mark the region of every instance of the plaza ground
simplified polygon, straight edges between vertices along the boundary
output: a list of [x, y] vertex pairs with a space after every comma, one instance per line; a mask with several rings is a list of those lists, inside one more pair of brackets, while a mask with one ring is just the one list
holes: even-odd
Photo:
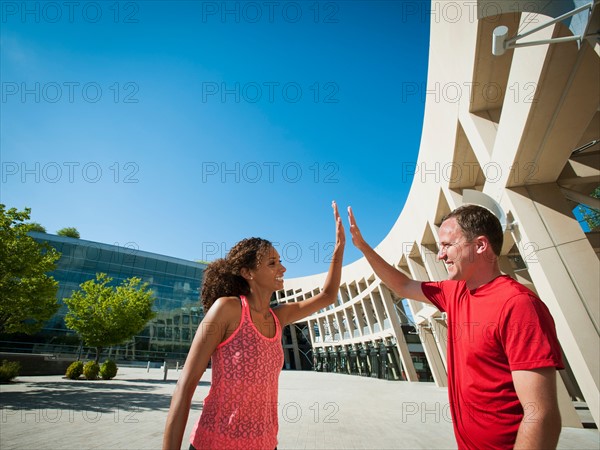
[[[157, 449], [161, 447], [164, 423], [179, 371], [169, 370], [166, 381], [161, 369], [152, 369], [121, 367], [116, 378], [108, 381], [67, 380], [59, 376], [18, 377], [14, 383], [0, 385], [0, 449]], [[329, 373], [283, 371], [280, 378], [279, 419], [279, 449], [456, 449], [450, 417], [446, 389], [437, 387], [432, 383], [408, 383]], [[560, 449], [600, 449], [599, 430], [563, 428], [559, 444]], [[210, 371], [206, 371], [196, 391], [182, 449], [187, 449], [190, 432], [201, 411], [202, 402], [210, 387]]]

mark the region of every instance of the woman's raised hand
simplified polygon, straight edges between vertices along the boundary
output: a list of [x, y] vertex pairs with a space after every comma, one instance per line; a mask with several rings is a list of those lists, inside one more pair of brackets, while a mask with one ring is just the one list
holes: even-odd
[[339, 214], [338, 208], [336, 202], [332, 200], [332, 205], [334, 216], [336, 223], [336, 244], [335, 242], [336, 247], [345, 247], [345, 232], [341, 218]]

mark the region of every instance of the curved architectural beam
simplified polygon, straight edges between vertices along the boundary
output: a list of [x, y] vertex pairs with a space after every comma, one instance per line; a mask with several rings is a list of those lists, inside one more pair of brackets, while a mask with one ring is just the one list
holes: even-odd
[[[486, 195], [503, 209], [508, 224], [501, 259], [502, 270], [537, 292], [553, 314], [568, 367], [559, 385], [564, 426], [581, 426], [570, 400], [585, 400], [597, 425], [599, 421], [600, 353], [600, 290], [597, 233], [585, 233], [571, 211], [596, 188], [600, 171], [599, 144], [586, 145], [599, 138], [600, 70], [599, 46], [586, 41], [518, 48], [495, 58], [491, 53], [492, 30], [503, 24], [513, 35], [549, 18], [562, 14], [558, 10], [532, 16], [523, 9], [563, 2], [502, 2], [477, 1], [477, 18], [469, 2], [451, 2], [462, 9], [456, 21], [432, 20], [427, 97], [418, 162], [409, 168], [414, 180], [404, 208], [391, 230], [376, 249], [388, 262], [418, 280], [445, 280], [446, 268], [436, 260], [437, 231], [443, 216], [463, 203], [465, 192], [476, 190]], [[310, 317], [307, 324], [319, 369], [414, 381], [428, 379], [440, 386], [446, 386], [445, 355], [446, 325], [444, 315], [435, 309], [409, 299], [399, 299], [377, 278], [364, 258], [344, 267], [339, 299], [335, 305]], [[324, 274], [287, 280], [285, 291], [277, 292], [279, 302], [301, 301], [317, 293], [325, 278]], [[567, 25], [560, 23], [537, 32], [543, 39], [573, 35]], [[490, 13], [493, 4], [514, 8]], [[445, 7], [446, 2], [433, 2], [432, 9]]]

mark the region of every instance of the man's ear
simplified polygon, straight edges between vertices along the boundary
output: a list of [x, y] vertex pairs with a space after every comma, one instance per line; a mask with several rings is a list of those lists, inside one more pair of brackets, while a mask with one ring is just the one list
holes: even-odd
[[476, 250], [478, 254], [482, 254], [486, 252], [487, 250], [491, 248], [491, 245], [488, 238], [485, 236], [477, 236], [475, 239], [476, 246], [477, 246]]

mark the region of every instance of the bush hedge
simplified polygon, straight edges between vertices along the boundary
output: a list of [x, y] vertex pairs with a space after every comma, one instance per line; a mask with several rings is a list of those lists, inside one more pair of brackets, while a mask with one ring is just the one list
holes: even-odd
[[21, 366], [19, 362], [13, 361], [3, 360], [0, 366], [0, 382], [8, 382], [12, 380], [18, 376]]
[[79, 361], [75, 361], [68, 367], [66, 372], [65, 374], [66, 378], [71, 379], [77, 379], [82, 375], [84, 366], [83, 362]]
[[106, 360], [102, 365], [100, 368], [100, 375], [102, 379], [106, 380], [114, 378], [116, 375], [118, 370], [117, 366], [115, 362], [111, 360]]
[[83, 370], [84, 377], [88, 380], [94, 380], [98, 379], [98, 375], [100, 370], [100, 367], [97, 362], [93, 361], [89, 361], [84, 365]]

